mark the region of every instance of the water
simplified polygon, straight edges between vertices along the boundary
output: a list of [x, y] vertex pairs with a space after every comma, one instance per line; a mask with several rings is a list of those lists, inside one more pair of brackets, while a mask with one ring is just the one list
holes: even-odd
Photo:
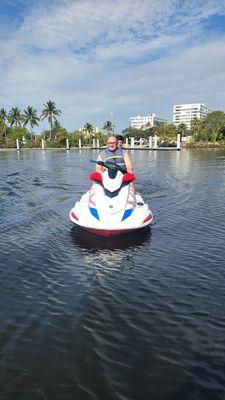
[[225, 399], [225, 348], [224, 344], [225, 328], [225, 150], [196, 150], [163, 152], [134, 151], [132, 155], [137, 177], [136, 187], [150, 205], [155, 217], [155, 224], [140, 236], [105, 239], [79, 234], [67, 217], [74, 203], [89, 186], [88, 175], [94, 166], [87, 161], [97, 155], [90, 151], [39, 151], [32, 150], [0, 152], [0, 384], [0, 400], [112, 400], [203, 400]]

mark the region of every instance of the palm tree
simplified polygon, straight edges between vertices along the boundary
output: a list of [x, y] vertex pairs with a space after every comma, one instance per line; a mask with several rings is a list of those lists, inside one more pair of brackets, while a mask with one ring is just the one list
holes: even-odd
[[38, 121], [41, 119], [37, 116], [37, 110], [30, 106], [28, 106], [27, 109], [24, 109], [23, 122], [25, 127], [29, 122], [30, 126], [30, 130], [31, 140], [32, 138], [32, 130], [34, 127], [39, 125]]
[[8, 115], [8, 120], [10, 124], [11, 128], [14, 124], [16, 127], [21, 126], [22, 119], [21, 110], [18, 108], [16, 107], [11, 109]]
[[88, 136], [92, 135], [90, 134], [93, 133], [93, 128], [92, 124], [88, 123], [87, 122], [84, 126], [83, 130], [88, 134]]
[[191, 122], [191, 130], [194, 135], [201, 126], [201, 122], [198, 118], [194, 118]]
[[177, 133], [181, 135], [181, 140], [183, 136], [185, 137], [187, 135], [188, 129], [186, 124], [184, 123], [180, 123], [177, 127]]
[[1, 108], [0, 111], [0, 118], [1, 122], [5, 123], [7, 118], [7, 113], [5, 109], [3, 108]]
[[60, 122], [57, 120], [55, 120], [54, 123], [54, 128], [58, 128], [61, 127]]
[[44, 103], [44, 108], [41, 115], [41, 119], [43, 120], [46, 118], [47, 118], [50, 125], [50, 140], [51, 140], [53, 124], [53, 122], [56, 122], [57, 120], [56, 116], [58, 116], [61, 114], [61, 110], [57, 109], [55, 104], [56, 103], [50, 100], [45, 104]]
[[[1, 108], [0, 111], [0, 122], [2, 122], [5, 126], [7, 118], [7, 113], [5, 109], [3, 108]], [[6, 139], [6, 126], [5, 129], [5, 133], [4, 131], [5, 135], [5, 141]]]
[[108, 134], [113, 131], [114, 127], [111, 121], [106, 121], [104, 125], [103, 126], [103, 130], [107, 130]]

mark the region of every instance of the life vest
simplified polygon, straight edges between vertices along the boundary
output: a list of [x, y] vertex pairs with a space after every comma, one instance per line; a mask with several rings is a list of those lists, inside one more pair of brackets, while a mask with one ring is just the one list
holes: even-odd
[[118, 148], [114, 151], [110, 151], [108, 148], [106, 149], [100, 153], [101, 159], [102, 157], [103, 162], [109, 162], [109, 163], [118, 165], [122, 167], [125, 167], [125, 163], [124, 156], [125, 150], [121, 148]]

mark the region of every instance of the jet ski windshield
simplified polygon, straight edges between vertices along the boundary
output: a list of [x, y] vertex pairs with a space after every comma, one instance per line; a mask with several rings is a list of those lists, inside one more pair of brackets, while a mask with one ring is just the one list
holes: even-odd
[[108, 171], [108, 175], [110, 179], [115, 179], [117, 175], [118, 170], [114, 168], [109, 168]]

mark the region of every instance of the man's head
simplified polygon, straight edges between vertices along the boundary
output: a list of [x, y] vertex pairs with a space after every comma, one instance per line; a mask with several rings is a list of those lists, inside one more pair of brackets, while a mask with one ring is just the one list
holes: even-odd
[[122, 135], [118, 135], [116, 136], [118, 143], [118, 147], [123, 147], [124, 141], [124, 137]]
[[113, 136], [109, 136], [107, 139], [107, 142], [106, 143], [109, 150], [114, 151], [116, 150], [118, 146], [118, 142], [117, 137], [112, 135]]

